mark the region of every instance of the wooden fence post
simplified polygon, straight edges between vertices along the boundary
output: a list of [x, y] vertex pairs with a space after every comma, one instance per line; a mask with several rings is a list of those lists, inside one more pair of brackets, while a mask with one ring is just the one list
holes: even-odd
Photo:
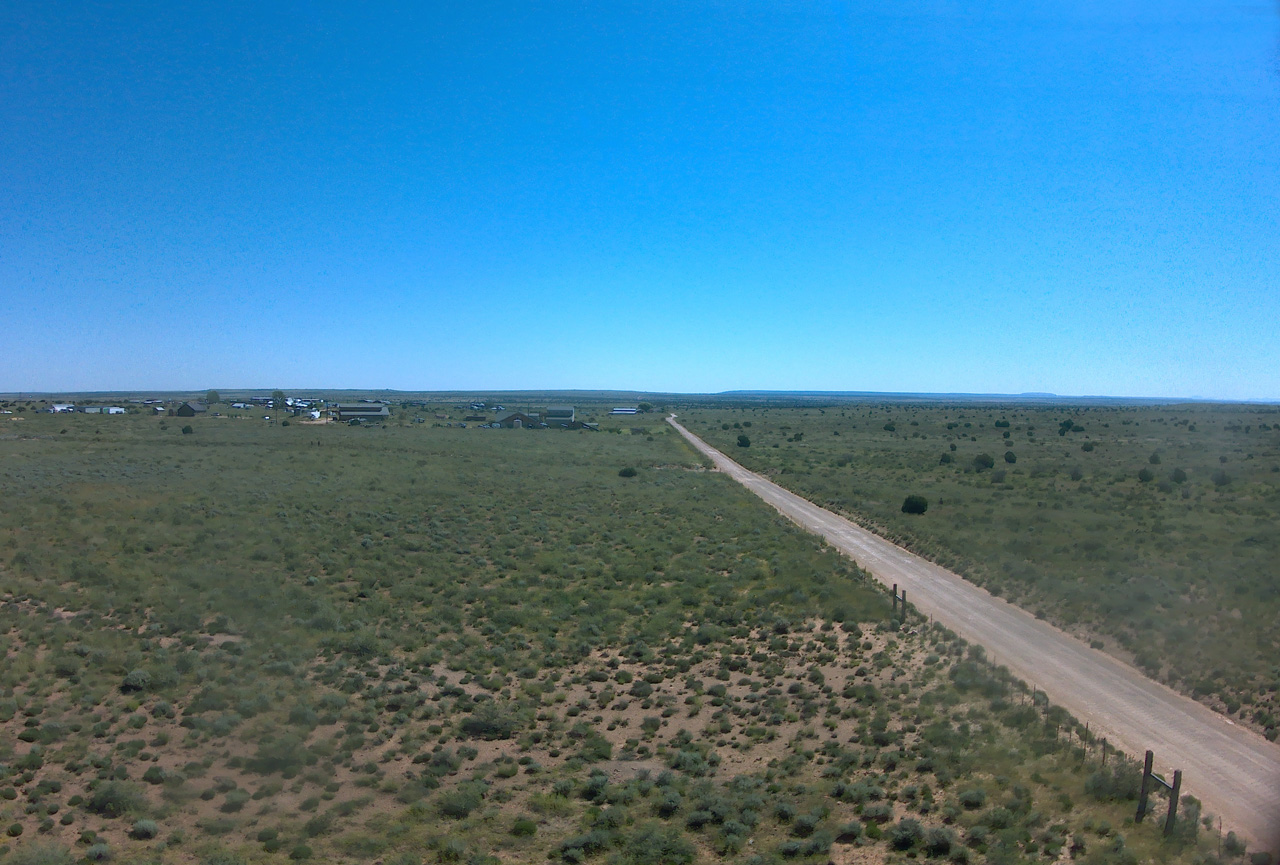
[[1146, 750], [1145, 761], [1135, 821], [1139, 823], [1143, 821], [1147, 808], [1149, 786], [1152, 772], [1153, 758], [1153, 752], [1150, 750]]

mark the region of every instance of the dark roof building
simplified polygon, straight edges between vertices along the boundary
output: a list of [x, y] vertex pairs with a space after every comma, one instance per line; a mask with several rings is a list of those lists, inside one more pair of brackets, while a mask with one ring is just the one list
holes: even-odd
[[207, 407], [203, 402], [189, 401], [181, 404], [176, 410], [175, 415], [181, 417], [193, 417], [198, 414], [202, 414], [207, 411]]
[[343, 421], [355, 418], [375, 420], [389, 418], [390, 412], [386, 405], [370, 403], [344, 404], [340, 403], [334, 407], [337, 419]]
[[502, 427], [509, 428], [538, 428], [541, 424], [541, 420], [537, 414], [529, 415], [519, 412], [513, 412], [505, 415], [497, 421]]
[[573, 406], [548, 406], [544, 418], [545, 422], [552, 427], [573, 424], [575, 420], [575, 411]]

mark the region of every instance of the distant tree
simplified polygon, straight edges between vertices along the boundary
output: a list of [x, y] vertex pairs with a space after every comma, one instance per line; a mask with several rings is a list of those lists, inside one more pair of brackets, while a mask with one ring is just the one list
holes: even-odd
[[645, 413], [651, 412], [653, 408], [652, 404], [645, 402], [643, 402], [638, 405], [638, 411]]
[[190, 425], [186, 425], [182, 427], [181, 433], [185, 435], [189, 435], [194, 433], [194, 428]]
[[906, 497], [901, 509], [903, 513], [912, 514], [924, 514], [927, 510], [928, 504], [926, 498], [920, 495], [912, 494]]
[[995, 463], [994, 459], [990, 454], [982, 453], [974, 457], [973, 464], [975, 468], [979, 471], [986, 469], [991, 469]]
[[1093, 442], [1086, 442], [1081, 445], [1081, 450], [1086, 453], [1091, 452], [1096, 448]]
[[1146, 483], [1154, 479], [1154, 473], [1148, 468], [1145, 467], [1138, 472], [1138, 478], [1141, 482]]
[[1159, 465], [1161, 462], [1161, 458], [1158, 452], [1153, 452], [1150, 456], [1148, 460], [1151, 465]]
[[1017, 459], [1015, 453], [1011, 450], [1005, 451], [1004, 458], [1005, 462], [1009, 464], [1015, 464]]
[[205, 402], [210, 405], [216, 404], [222, 402], [219, 392], [216, 390], [211, 389], [206, 393]]
[[1217, 486], [1224, 486], [1230, 483], [1231, 479], [1224, 470], [1218, 469], [1213, 472], [1211, 476], [1212, 482]]
[[896, 431], [896, 426], [893, 422], [889, 422], [883, 425], [883, 429], [886, 431], [892, 432]]
[[1187, 481], [1187, 474], [1182, 468], [1176, 468], [1171, 474], [1171, 479], [1174, 483], [1181, 484]]
[[737, 436], [737, 445], [740, 447], [746, 448], [750, 446], [751, 442], [748, 436], [744, 434]]
[[281, 410], [285, 407], [287, 396], [282, 390], [273, 390], [272, 397], [273, 406], [277, 411]]
[[954, 460], [953, 454], [949, 452], [945, 452], [941, 455], [939, 463], [944, 465], [952, 463]]

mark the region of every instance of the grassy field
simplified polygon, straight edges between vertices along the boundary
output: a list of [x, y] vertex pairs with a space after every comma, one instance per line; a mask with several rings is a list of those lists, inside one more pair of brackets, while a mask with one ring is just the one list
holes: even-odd
[[853, 567], [702, 463], [657, 417], [602, 419], [605, 432], [467, 430], [412, 423], [399, 411], [387, 426], [267, 425], [256, 419], [24, 414], [0, 417], [0, 730], [0, 825], [6, 826], [3, 865], [105, 860], [223, 865], [263, 862], [693, 862], [1054, 861], [1068, 854], [1087, 862], [1210, 861], [1218, 850], [1189, 799], [1173, 839], [1161, 839], [1156, 821], [1132, 823], [1137, 770], [1112, 756], [1105, 768], [1078, 726], [943, 629], [891, 620], [887, 596]]
[[[850, 404], [803, 408], [706, 406], [681, 413], [691, 429], [756, 471], [825, 506], [831, 507], [1136, 664], [1153, 676], [1276, 738], [1280, 679], [1280, 415], [1275, 407], [1191, 405], [1038, 407], [967, 404]], [[906, 496], [915, 494], [928, 501], [924, 514], [903, 513]]]

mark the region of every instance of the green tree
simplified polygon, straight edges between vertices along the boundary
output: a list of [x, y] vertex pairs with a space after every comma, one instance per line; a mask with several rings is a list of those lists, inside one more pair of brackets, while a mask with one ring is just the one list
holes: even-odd
[[982, 453], [974, 457], [973, 464], [976, 470], [980, 471], [993, 468], [995, 463], [994, 459], [990, 454]]
[[1015, 464], [1017, 459], [1015, 453], [1011, 450], [1005, 451], [1004, 458], [1005, 462], [1009, 464]]
[[211, 388], [206, 394], [205, 399], [206, 404], [211, 405], [222, 402], [219, 392]]
[[924, 514], [927, 510], [928, 504], [926, 498], [920, 495], [912, 494], [906, 497], [901, 509], [903, 513], [912, 514]]
[[278, 411], [282, 410], [285, 408], [287, 396], [283, 391], [278, 389], [273, 391], [272, 396], [273, 408]]
[[746, 448], [750, 446], [750, 439], [747, 435], [743, 434], [737, 437], [737, 445], [740, 447]]

